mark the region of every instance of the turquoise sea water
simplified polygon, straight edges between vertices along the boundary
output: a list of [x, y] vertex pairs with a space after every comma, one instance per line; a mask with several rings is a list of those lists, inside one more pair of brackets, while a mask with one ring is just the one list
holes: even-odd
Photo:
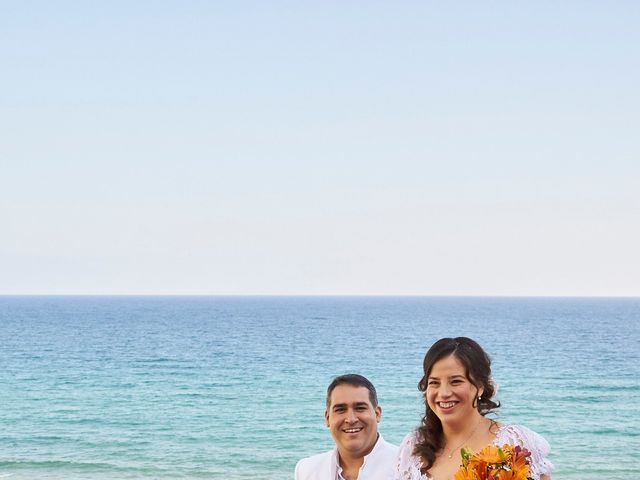
[[326, 386], [334, 375], [349, 372], [361, 372], [376, 384], [384, 411], [380, 430], [387, 440], [398, 443], [418, 422], [424, 407], [416, 387], [425, 350], [441, 336], [469, 335], [479, 341], [491, 355], [502, 407], [498, 410], [498, 420], [522, 423], [548, 438], [556, 468], [553, 478], [626, 480], [640, 476], [636, 453], [640, 448], [640, 299], [496, 298], [236, 297], [0, 297], [0, 478], [22, 479], [283, 479], [290, 478], [297, 459], [331, 448], [332, 441], [322, 419]]

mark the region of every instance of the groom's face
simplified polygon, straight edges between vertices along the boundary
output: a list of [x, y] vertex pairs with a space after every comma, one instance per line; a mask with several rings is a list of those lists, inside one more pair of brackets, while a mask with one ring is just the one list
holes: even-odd
[[331, 394], [329, 404], [325, 412], [326, 423], [329, 428], [337, 446], [340, 455], [352, 457], [363, 457], [371, 451], [377, 440], [377, 425], [380, 420], [382, 411], [380, 406], [373, 406], [369, 398], [369, 390], [365, 387], [342, 384], [335, 387]]

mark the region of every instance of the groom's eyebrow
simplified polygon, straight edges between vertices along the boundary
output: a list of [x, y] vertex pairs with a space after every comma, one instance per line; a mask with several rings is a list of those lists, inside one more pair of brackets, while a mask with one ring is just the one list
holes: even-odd
[[[346, 408], [348, 404], [346, 403], [337, 403], [339, 404], [334, 404], [332, 407], [332, 409], [341, 408]], [[355, 407], [359, 407], [366, 406], [370, 405], [366, 402], [357, 402], [352, 405]]]

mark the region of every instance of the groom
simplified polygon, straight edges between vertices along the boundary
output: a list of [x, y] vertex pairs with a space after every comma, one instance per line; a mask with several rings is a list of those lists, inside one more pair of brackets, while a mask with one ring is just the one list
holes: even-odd
[[378, 404], [376, 390], [369, 380], [359, 374], [346, 374], [335, 378], [328, 387], [325, 414], [326, 425], [330, 430], [336, 445], [333, 450], [300, 460], [295, 469], [295, 480], [387, 480], [392, 477], [398, 448], [386, 442], [377, 431], [377, 425], [381, 419], [382, 409]]

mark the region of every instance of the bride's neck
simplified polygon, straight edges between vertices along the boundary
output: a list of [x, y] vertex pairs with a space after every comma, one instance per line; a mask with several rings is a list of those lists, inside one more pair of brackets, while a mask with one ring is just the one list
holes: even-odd
[[479, 430], [479, 428], [483, 422], [488, 421], [487, 419], [479, 414], [478, 414], [469, 419], [465, 420], [464, 422], [449, 424], [443, 424], [443, 432], [445, 439], [450, 440], [471, 435], [475, 430]]

